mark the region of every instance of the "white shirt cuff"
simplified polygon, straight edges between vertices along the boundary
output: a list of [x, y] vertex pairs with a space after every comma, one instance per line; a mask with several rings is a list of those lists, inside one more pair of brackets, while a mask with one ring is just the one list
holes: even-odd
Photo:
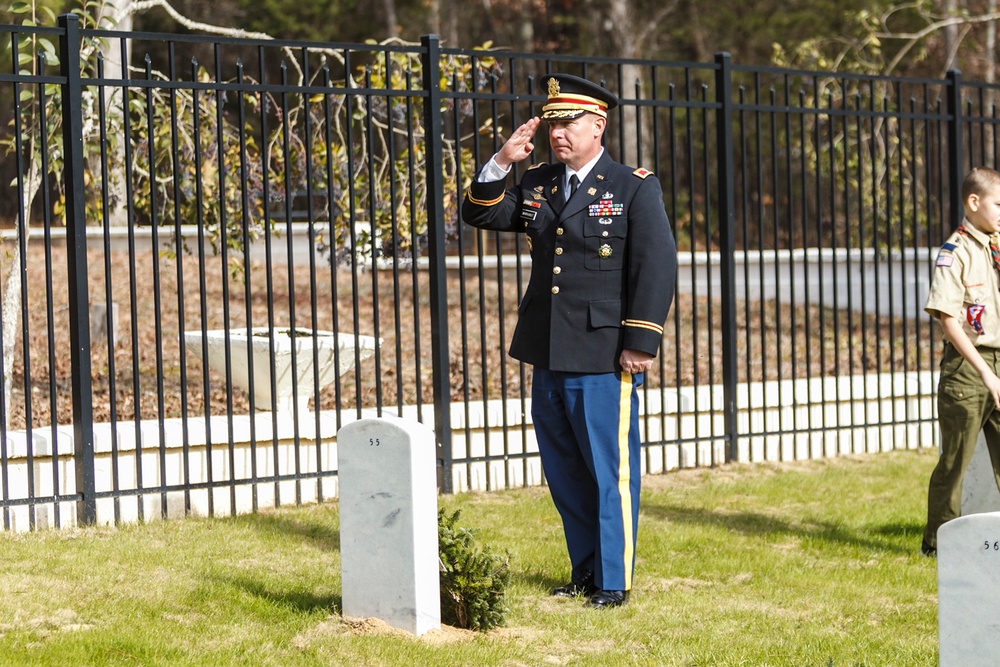
[[495, 154], [480, 172], [477, 178], [477, 182], [481, 183], [494, 182], [502, 180], [506, 178], [510, 171], [510, 166], [505, 170], [496, 163]]

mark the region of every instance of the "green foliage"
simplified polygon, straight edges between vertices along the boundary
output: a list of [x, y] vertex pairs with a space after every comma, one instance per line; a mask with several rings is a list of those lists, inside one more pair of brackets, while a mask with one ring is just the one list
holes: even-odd
[[[131, 142], [135, 145], [133, 174], [135, 210], [143, 223], [174, 226], [177, 222], [202, 225], [213, 252], [218, 254], [224, 245], [239, 252], [245, 244], [261, 237], [265, 228], [263, 189], [263, 163], [250, 126], [245, 126], [241, 145], [240, 129], [224, 112], [225, 102], [211, 91], [174, 90], [153, 87], [130, 91]], [[258, 105], [258, 97], [248, 94], [236, 99], [252, 112]], [[238, 276], [242, 267], [240, 260], [230, 257], [230, 273]], [[196, 76], [200, 83], [210, 82], [210, 75], [200, 67]], [[283, 164], [276, 158], [270, 166], [280, 173]]]
[[[97, 87], [87, 86], [84, 92], [84, 137], [88, 221], [104, 221], [103, 203], [113, 211], [124, 195], [123, 178], [131, 178], [131, 201], [137, 222], [156, 225], [199, 224], [216, 254], [225, 246], [238, 252], [277, 224], [267, 213], [288, 206], [295, 193], [305, 191], [310, 174], [326, 198], [315, 214], [332, 222], [333, 238], [317, 233], [318, 247], [350, 260], [356, 220], [373, 225], [371, 244], [377, 253], [408, 253], [426, 232], [427, 168], [439, 168], [444, 182], [453, 182], [459, 173], [473, 173], [473, 153], [454, 142], [446, 146], [441, 164], [427, 165], [422, 102], [406, 93], [421, 88], [421, 61], [415, 54], [395, 53], [357, 66], [332, 84], [347, 88], [369, 86], [400, 92], [394, 96], [353, 97], [350, 114], [344, 94], [284, 94], [251, 90], [234, 94], [174, 85], [147, 60], [144, 76], [154, 85], [131, 87], [123, 102], [121, 88], [103, 88], [108, 99], [100, 100]], [[2, 141], [9, 152], [24, 151], [27, 164], [37, 171], [35, 155], [44, 149], [50, 158], [47, 175], [35, 175], [30, 182], [50, 177], [61, 191], [62, 146], [59, 90], [52, 84], [45, 88], [23, 87], [20, 123]], [[468, 90], [494, 66], [490, 57], [479, 58], [475, 72], [469, 59], [441, 56], [442, 85]], [[44, 36], [22, 35], [19, 56], [24, 74], [58, 64], [56, 45]], [[296, 54], [283, 49], [286, 58], [300, 74], [298, 85], [322, 86], [329, 60], [343, 59], [340, 53], [316, 47], [307, 57], [319, 64], [308, 81], [301, 76]], [[99, 0], [83, 0], [77, 11], [83, 28], [94, 28], [113, 5]], [[10, 10], [25, 14], [24, 25], [55, 22], [54, 12], [35, 3], [18, 0]], [[97, 76], [103, 40], [87, 37], [81, 57], [85, 79]], [[445, 219], [457, 221], [459, 204], [454, 189], [446, 189]], [[234, 83], [214, 80], [203, 67], [195, 74], [198, 84]], [[243, 268], [236, 252], [230, 261], [230, 271], [237, 276]], [[124, 141], [131, 143], [132, 167], [126, 170]], [[62, 194], [52, 206], [56, 217], [65, 212]], [[111, 182], [102, 183], [102, 161]], [[244, 76], [241, 83], [252, 87], [258, 83]], [[265, 137], [259, 130], [265, 123], [269, 129]]]
[[[61, 130], [62, 116], [62, 102], [59, 87], [55, 84], [22, 84], [19, 89], [17, 115], [8, 122], [12, 130], [0, 138], [0, 147], [4, 147], [8, 153], [21, 152], [31, 173], [26, 175], [27, 195], [25, 210], [30, 210], [30, 201], [43, 178], [50, 178], [60, 191], [63, 165], [63, 151]], [[19, 33], [17, 40], [18, 58], [17, 66], [19, 74], [29, 76], [53, 73], [60, 63], [56, 44], [50, 36], [34, 33]], [[10, 6], [9, 12], [20, 19], [20, 25], [29, 27], [54, 24], [56, 20], [55, 10], [46, 3], [20, 0]], [[81, 68], [85, 75], [97, 76], [97, 60], [93, 57], [100, 49], [103, 40], [91, 37], [82, 37]], [[97, 138], [99, 129], [91, 121], [84, 126], [85, 142], [85, 158], [90, 159], [100, 154], [102, 147]], [[98, 27], [96, 16], [89, 13], [98, 3], [93, 0], [86, 0], [74, 13], [81, 17], [80, 28], [91, 29]], [[110, 118], [106, 126], [108, 139], [103, 149], [112, 149], [120, 143], [120, 125], [115, 118]], [[91, 91], [83, 102], [85, 118], [95, 119], [96, 95]], [[41, 151], [47, 152], [49, 174], [38, 174]], [[53, 206], [53, 213], [58, 216], [64, 211], [64, 198], [61, 194]], [[93, 219], [98, 216], [96, 199], [87, 207], [88, 218]], [[87, 184], [90, 188], [98, 183], [92, 173], [87, 175]]]
[[442, 509], [438, 514], [442, 621], [456, 627], [484, 631], [504, 625], [508, 611], [505, 594], [511, 577], [509, 552], [498, 553], [489, 546], [476, 547], [474, 534], [470, 529], [457, 526], [460, 509], [449, 515]]

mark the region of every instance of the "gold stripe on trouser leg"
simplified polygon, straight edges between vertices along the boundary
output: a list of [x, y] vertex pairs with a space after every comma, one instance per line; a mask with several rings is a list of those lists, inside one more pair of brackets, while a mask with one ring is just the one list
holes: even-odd
[[622, 372], [621, 376], [618, 437], [619, 455], [618, 489], [620, 494], [623, 525], [625, 590], [631, 590], [633, 549], [632, 499], [630, 489], [630, 466], [629, 439], [631, 408], [632, 377], [630, 373]]

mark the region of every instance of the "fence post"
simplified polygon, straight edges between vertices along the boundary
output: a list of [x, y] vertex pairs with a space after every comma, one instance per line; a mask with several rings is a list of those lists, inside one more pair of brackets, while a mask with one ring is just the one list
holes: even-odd
[[96, 512], [93, 428], [89, 318], [89, 303], [82, 125], [82, 90], [79, 18], [72, 13], [59, 16], [60, 36], [60, 69], [65, 81], [62, 92], [62, 133], [63, 137], [67, 254], [69, 283], [68, 287], [72, 377], [71, 381], [74, 434], [74, 462], [76, 474], [77, 508], [77, 524], [83, 525], [96, 523]]
[[426, 203], [429, 263], [429, 276], [434, 415], [441, 479], [441, 492], [452, 493], [452, 463], [453, 459], [450, 414], [450, 374], [448, 330], [446, 248], [442, 173], [443, 155], [440, 77], [440, 44], [438, 35], [422, 35], [422, 55], [423, 87], [426, 94], [424, 111], [425, 161], [427, 192]]
[[716, 98], [718, 105], [716, 121], [717, 139], [720, 256], [722, 304], [722, 333], [723, 422], [725, 434], [728, 441], [727, 462], [737, 462], [739, 457], [736, 404], [737, 367], [736, 332], [735, 245], [734, 171], [732, 81], [731, 58], [729, 52], [716, 53]]
[[963, 151], [961, 95], [961, 70], [953, 69], [947, 72], [947, 108], [949, 120], [948, 127], [948, 173], [950, 193], [949, 200], [950, 204], [951, 224], [945, 234], [958, 227], [961, 222], [964, 214], [961, 192], [961, 186], [963, 179]]

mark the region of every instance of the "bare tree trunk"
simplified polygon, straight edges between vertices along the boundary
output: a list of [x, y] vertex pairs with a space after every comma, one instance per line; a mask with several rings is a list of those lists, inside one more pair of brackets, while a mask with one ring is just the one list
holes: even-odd
[[451, 3], [447, 8], [446, 20], [445, 22], [447, 27], [443, 29], [446, 43], [450, 46], [455, 47], [464, 46], [459, 44], [459, 28], [458, 13], [455, 4]]
[[[24, 219], [16, 226], [17, 234], [14, 240], [13, 247], [9, 254], [10, 265], [2, 299], [2, 318], [4, 389], [4, 414], [9, 415], [11, 406], [14, 356], [15, 346], [20, 337], [21, 293], [23, 277], [21, 272], [22, 260], [21, 256], [22, 234], [25, 246], [30, 232], [30, 209], [41, 183], [41, 175], [35, 160], [31, 159], [28, 173], [23, 184], [23, 198], [20, 204]], [[29, 157], [35, 157], [35, 148], [33, 144], [29, 149]], [[28, 395], [25, 400], [31, 400]]]
[[[613, 55], [617, 57], [630, 58], [634, 57], [640, 48], [636, 40], [636, 18], [629, 0], [608, 0], [604, 25], [609, 26], [608, 30]], [[625, 164], [635, 164], [639, 158], [639, 136], [646, 137], [650, 136], [652, 129], [649, 117], [641, 115], [639, 107], [625, 106], [621, 116], [623, 127], [620, 151], [620, 161]], [[641, 99], [643, 69], [640, 65], [627, 64], [622, 66], [621, 94], [624, 99]]]
[[[952, 70], [955, 66], [955, 57], [956, 49], [954, 48], [958, 37], [958, 25], [949, 25], [944, 29], [945, 43], [945, 52], [947, 60], [944, 70]], [[944, 11], [947, 17], [952, 17], [958, 15], [958, 0], [944, 0]]]
[[383, 0], [383, 4], [385, 15], [386, 26], [387, 30], [386, 37], [390, 38], [398, 36], [398, 24], [395, 4], [395, 0]]
[[[122, 227], [127, 225], [127, 207], [125, 181], [128, 175], [116, 170], [109, 172], [108, 192], [109, 196], [109, 225]], [[117, 39], [109, 39], [101, 47], [104, 65], [104, 77], [108, 79], [128, 78], [128, 63], [131, 53], [131, 43], [126, 39], [125, 62], [122, 61], [121, 41]], [[105, 90], [105, 121], [113, 137], [119, 129], [124, 127], [124, 106], [123, 99], [124, 91], [119, 88]], [[134, 18], [130, 12], [121, 16], [101, 21], [98, 27], [102, 29], [113, 29], [125, 32], [131, 32]], [[110, 143], [108, 159], [109, 165], [124, 165], [124, 142], [127, 138], [122, 137], [122, 141]], [[100, 169], [92, 169], [92, 173], [100, 173]], [[99, 156], [94, 156], [93, 161], [99, 160]], [[121, 138], [121, 132], [116, 134]]]
[[[986, 25], [985, 53], [986, 63], [986, 71], [985, 76], [987, 84], [995, 84], [996, 76], [996, 21], [989, 21]], [[995, 166], [994, 146], [996, 139], [996, 129], [995, 125], [990, 124], [993, 141], [985, 142], [986, 148], [985, 162], [989, 165]], [[982, 110], [984, 116], [991, 115], [994, 98], [993, 89], [988, 87], [985, 91], [984, 103], [987, 107]], [[987, 13], [992, 14], [996, 12], [997, 6], [997, 0], [987, 0]]]
[[521, 13], [518, 38], [520, 42], [520, 47], [523, 51], [528, 52], [533, 51], [535, 39], [534, 18], [531, 9], [530, 2], [524, 0], [521, 4]]
[[441, 11], [440, 0], [429, 0], [428, 6], [429, 8], [429, 14], [428, 18], [429, 24], [428, 28], [431, 33], [440, 35], [441, 29]]

